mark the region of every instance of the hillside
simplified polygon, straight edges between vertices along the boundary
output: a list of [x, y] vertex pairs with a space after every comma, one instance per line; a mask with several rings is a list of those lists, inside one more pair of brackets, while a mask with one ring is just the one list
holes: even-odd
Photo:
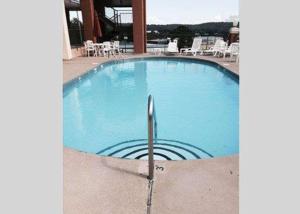
[[194, 33], [198, 33], [201, 35], [207, 35], [207, 34], [212, 36], [216, 34], [223, 36], [227, 36], [229, 30], [232, 26], [232, 22], [208, 22], [210, 23], [196, 24], [192, 25], [188, 24], [183, 25], [181, 24], [160, 25], [156, 25], [150, 24], [152, 25], [147, 25], [147, 29], [148, 31], [152, 31], [156, 30], [160, 32], [169, 32], [173, 31], [180, 26], [184, 26]]

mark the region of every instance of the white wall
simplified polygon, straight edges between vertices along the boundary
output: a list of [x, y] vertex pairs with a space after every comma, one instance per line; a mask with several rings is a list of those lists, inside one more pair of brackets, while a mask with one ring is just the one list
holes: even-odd
[[68, 29], [67, 24], [65, 9], [64, 0], [63, 2], [63, 59], [67, 60], [72, 58], [72, 55], [70, 41]]

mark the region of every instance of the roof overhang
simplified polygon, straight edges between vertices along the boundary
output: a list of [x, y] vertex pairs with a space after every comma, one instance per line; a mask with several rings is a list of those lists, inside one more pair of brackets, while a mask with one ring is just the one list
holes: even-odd
[[[132, 0], [104, 0], [104, 5], [107, 7], [131, 7], [132, 5]], [[95, 0], [95, 2], [99, 1], [100, 0]]]
[[[103, 1], [103, 5], [106, 7], [132, 7], [132, 0], [94, 0], [96, 5], [99, 1]], [[70, 10], [79, 10], [81, 9], [80, 4], [80, 0], [64, 0], [65, 4], [65, 7]]]
[[72, 10], [80, 10], [80, 0], [64, 0], [65, 6], [67, 9]]

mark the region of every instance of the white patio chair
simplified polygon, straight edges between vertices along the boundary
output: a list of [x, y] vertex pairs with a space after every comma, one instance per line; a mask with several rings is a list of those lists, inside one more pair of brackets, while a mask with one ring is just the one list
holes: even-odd
[[168, 44], [167, 53], [174, 54], [178, 53], [179, 51], [178, 50], [177, 43], [177, 39], [175, 42], [175, 39], [172, 43], [171, 40]]
[[231, 62], [234, 56], [236, 58], [236, 62], [238, 62], [239, 54], [239, 43], [231, 43], [229, 47], [225, 50], [224, 50], [222, 54], [223, 54], [224, 59], [225, 59], [227, 54], [231, 55], [230, 56], [230, 58]]
[[216, 56], [216, 55], [220, 48], [222, 42], [224, 45], [224, 43], [223, 39], [217, 39], [213, 47], [209, 48], [208, 50], [204, 50], [203, 53], [206, 54], [211, 54], [215, 56]]
[[221, 41], [218, 46], [217, 46], [215, 51], [214, 56], [220, 57], [224, 52], [225, 50], [226, 52], [227, 47], [228, 47], [226, 42], [225, 41]]
[[196, 55], [199, 51], [200, 55], [204, 52], [201, 50], [202, 38], [200, 37], [196, 37], [195, 39], [194, 37], [193, 43], [191, 48], [181, 48], [180, 51], [181, 56], [184, 52], [187, 55], [189, 53], [193, 54], [195, 57]]
[[85, 50], [87, 56], [89, 57], [90, 52], [92, 52], [94, 56], [97, 56], [97, 52], [96, 48], [93, 44], [93, 41], [92, 40], [88, 40], [84, 42]]
[[111, 42], [107, 41], [105, 42], [103, 42], [103, 48], [102, 52], [103, 50], [103, 54], [105, 57], [106, 53], [109, 57], [109, 55], [113, 55], [115, 56], [112, 46]]
[[118, 54], [119, 56], [121, 54], [120, 43], [120, 41], [114, 41], [113, 44], [112, 50], [113, 52]]

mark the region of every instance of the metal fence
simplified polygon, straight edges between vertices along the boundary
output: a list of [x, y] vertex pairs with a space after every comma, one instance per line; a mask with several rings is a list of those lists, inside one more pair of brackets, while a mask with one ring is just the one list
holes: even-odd
[[[168, 40], [166, 39], [159, 39], [154, 41], [156, 41], [156, 44], [149, 41], [150, 43], [147, 43], [147, 52], [152, 53], [158, 52], [158, 51], [163, 53], [166, 52], [168, 45]], [[215, 36], [201, 36], [202, 40], [201, 48], [204, 50], [206, 50], [212, 47], [215, 43], [217, 39], [223, 39], [223, 37]], [[191, 37], [191, 42], [189, 43], [185, 42], [186, 44], [181, 47], [177, 47], [180, 49], [181, 48], [190, 48], [192, 45], [193, 37]]]

